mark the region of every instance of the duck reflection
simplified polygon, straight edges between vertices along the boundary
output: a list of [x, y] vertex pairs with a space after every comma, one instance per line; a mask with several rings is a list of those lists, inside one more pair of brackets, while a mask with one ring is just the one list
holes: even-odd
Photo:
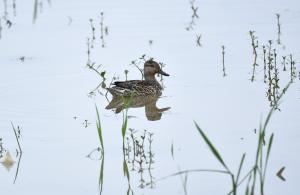
[[110, 102], [106, 107], [106, 109], [111, 109], [115, 111], [115, 113], [119, 113], [123, 110], [127, 108], [134, 108], [145, 107], [145, 114], [147, 118], [149, 121], [153, 121], [160, 120], [163, 112], [164, 112], [170, 109], [170, 107], [160, 108], [157, 107], [156, 104], [160, 96], [156, 95], [150, 95], [146, 96], [127, 97], [117, 96], [113, 96], [113, 98]]

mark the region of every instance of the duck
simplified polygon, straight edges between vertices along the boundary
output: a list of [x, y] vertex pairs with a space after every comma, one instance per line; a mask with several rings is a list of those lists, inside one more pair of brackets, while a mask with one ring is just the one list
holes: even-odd
[[110, 87], [106, 89], [114, 96], [129, 97], [143, 96], [156, 95], [160, 96], [162, 92], [163, 89], [159, 82], [155, 79], [156, 74], [164, 75], [165, 76], [169, 76], [169, 74], [163, 71], [158, 63], [152, 59], [145, 61], [144, 66], [143, 74], [145, 79], [141, 80], [117, 81], [113, 83], [114, 87]]

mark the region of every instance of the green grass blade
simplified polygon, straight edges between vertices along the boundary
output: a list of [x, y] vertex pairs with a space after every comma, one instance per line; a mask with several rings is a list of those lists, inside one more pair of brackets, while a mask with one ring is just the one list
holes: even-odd
[[128, 117], [127, 112], [128, 114], [128, 109], [125, 110], [125, 115], [123, 111], [123, 116], [122, 131], [122, 137], [124, 140], [125, 136], [127, 127], [128, 120]]
[[274, 136], [274, 134], [272, 133], [269, 140], [268, 145], [266, 156], [264, 168], [263, 173], [263, 180], [265, 179], [266, 171], [269, 158], [272, 145]]
[[246, 188], [245, 195], [249, 195], [250, 191], [250, 185], [249, 187], [252, 177], [252, 175], [250, 175], [246, 186], [248, 186]]
[[96, 125], [98, 133], [100, 144], [101, 144], [102, 152], [104, 152], [104, 145], [103, 141], [102, 130], [101, 125], [99, 112], [97, 106], [95, 106], [96, 108], [97, 117], [96, 121]]
[[236, 181], [237, 185], [238, 184], [241, 171], [244, 161], [246, 155], [245, 152], [242, 156], [239, 167], [237, 174]]
[[230, 172], [227, 166], [221, 156], [217, 150], [205, 134], [202, 130], [198, 125], [196, 122], [194, 122], [197, 129], [200, 134], [212, 152], [217, 159], [223, 166], [228, 172]]
[[126, 175], [128, 182], [130, 179], [129, 172], [126, 160], [124, 158], [123, 165], [123, 171], [125, 177]]
[[103, 156], [101, 161], [101, 165], [99, 177], [99, 183], [100, 195], [102, 194], [103, 188], [104, 174], [104, 156]]

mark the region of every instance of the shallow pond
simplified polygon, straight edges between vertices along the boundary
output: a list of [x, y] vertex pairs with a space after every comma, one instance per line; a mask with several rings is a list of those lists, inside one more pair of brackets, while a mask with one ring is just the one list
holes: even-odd
[[[300, 132], [299, 48], [300, 38], [300, 4], [297, 0], [279, 1], [196, 0], [154, 1], [117, 1], [75, 0], [71, 1], [39, 0], [32, 1], [4, 0], [0, 2], [0, 86], [1, 90], [0, 97], [0, 190], [1, 194], [165, 194], [226, 194], [233, 189], [232, 180], [226, 166], [236, 178], [243, 153], [246, 154], [237, 184], [243, 181], [237, 188], [236, 194], [245, 194], [248, 180], [251, 189], [255, 172], [247, 173], [257, 167], [255, 193], [261, 194], [260, 173], [266, 171], [263, 187], [266, 194], [299, 194], [298, 181], [300, 159], [298, 155]], [[163, 68], [170, 76], [156, 79], [164, 86], [161, 98], [137, 100], [141, 107], [124, 109], [118, 115], [112, 110], [105, 109], [112, 97], [103, 87], [108, 86], [114, 80], [141, 79], [141, 73], [135, 65], [142, 69], [144, 60], [150, 58], [163, 63]], [[276, 108], [271, 117], [260, 145], [261, 150], [257, 150], [260, 125], [264, 123], [271, 108], [270, 103]], [[103, 143], [103, 151], [95, 122], [100, 118]], [[273, 132], [274, 137], [268, 154], [269, 138]], [[201, 131], [210, 140], [211, 146], [205, 139]], [[255, 167], [257, 153], [261, 155]], [[194, 122], [203, 130], [198, 132]], [[283, 90], [291, 80], [288, 90]], [[96, 106], [100, 114], [97, 118]], [[280, 100], [278, 96], [285, 91]]]

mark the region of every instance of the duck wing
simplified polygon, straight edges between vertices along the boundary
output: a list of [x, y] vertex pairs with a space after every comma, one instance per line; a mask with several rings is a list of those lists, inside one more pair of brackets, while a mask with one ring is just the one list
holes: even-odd
[[126, 96], [153, 95], [157, 93], [157, 88], [161, 89], [160, 88], [160, 87], [155, 81], [135, 80], [132, 80], [128, 81], [117, 81], [112, 84], [116, 86], [109, 88], [106, 89], [113, 95], [122, 96]]
[[144, 86], [149, 85], [147, 81], [141, 80], [131, 80], [129, 81], [118, 81], [114, 82], [114, 85], [118, 87], [125, 88], [123, 89], [128, 89], [132, 90], [135, 86], [139, 85]]

